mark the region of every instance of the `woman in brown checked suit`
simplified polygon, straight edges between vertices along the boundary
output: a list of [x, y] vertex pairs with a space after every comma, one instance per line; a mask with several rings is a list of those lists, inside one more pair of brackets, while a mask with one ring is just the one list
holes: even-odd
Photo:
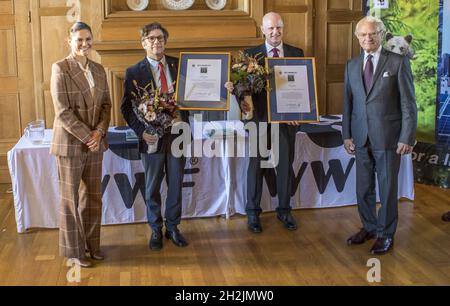
[[51, 91], [55, 112], [51, 153], [56, 155], [58, 170], [60, 198], [60, 222], [59, 251], [60, 255], [68, 258], [80, 266], [87, 267], [92, 265], [85, 255], [87, 249], [91, 258], [97, 260], [103, 260], [104, 256], [100, 251], [100, 233], [102, 206], [101, 183], [103, 153], [107, 148], [106, 135], [110, 120], [111, 103], [105, 71], [101, 65], [92, 61], [87, 57], [92, 47], [93, 37], [91, 29], [87, 24], [78, 21], [70, 29], [69, 43], [71, 52], [67, 58], [52, 64]]

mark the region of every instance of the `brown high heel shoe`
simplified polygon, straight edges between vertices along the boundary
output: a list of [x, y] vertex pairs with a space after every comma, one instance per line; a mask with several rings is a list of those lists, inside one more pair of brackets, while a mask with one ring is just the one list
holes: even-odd
[[76, 258], [68, 258], [68, 261], [70, 261], [81, 267], [87, 268], [92, 267], [93, 264], [86, 258], [80, 258], [82, 259]]

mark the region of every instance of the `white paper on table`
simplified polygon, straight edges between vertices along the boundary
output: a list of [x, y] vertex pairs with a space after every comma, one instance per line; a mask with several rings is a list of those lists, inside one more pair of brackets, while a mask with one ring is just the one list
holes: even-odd
[[221, 102], [220, 92], [221, 94], [221, 80], [222, 70], [221, 60], [215, 59], [210, 60], [200, 59], [189, 59], [187, 63], [186, 84], [184, 98], [185, 101]]
[[307, 66], [274, 66], [276, 93], [276, 107], [277, 113], [303, 113], [311, 111], [309, 100], [309, 84], [307, 74]]

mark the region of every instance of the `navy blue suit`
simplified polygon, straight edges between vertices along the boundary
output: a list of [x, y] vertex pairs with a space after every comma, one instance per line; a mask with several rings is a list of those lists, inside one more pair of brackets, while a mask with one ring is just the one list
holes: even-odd
[[[171, 231], [180, 223], [182, 211], [182, 189], [185, 161], [185, 157], [177, 158], [171, 154], [171, 147], [172, 141], [179, 135], [166, 134], [159, 140], [158, 149], [154, 154], [147, 154], [147, 145], [142, 136], [145, 130], [144, 124], [139, 121], [132, 107], [132, 97], [131, 92], [136, 91], [133, 81], [136, 81], [140, 87], [144, 87], [151, 82], [156, 87], [148, 58], [145, 58], [135, 65], [128, 68], [126, 72], [124, 87], [124, 95], [122, 99], [121, 110], [124, 118], [130, 128], [134, 130], [139, 139], [139, 149], [145, 172], [145, 201], [147, 208], [147, 216], [149, 224], [153, 230], [157, 230], [161, 229], [163, 225], [163, 221], [161, 213], [161, 199], [160, 190], [163, 178], [166, 176], [166, 182], [168, 186], [165, 215], [166, 228]], [[176, 80], [177, 76], [178, 63], [178, 59], [170, 56], [165, 56], [167, 65], [169, 66], [172, 80]], [[180, 112], [183, 121], [188, 122], [187, 116], [187, 112]]]
[[[291, 211], [290, 201], [291, 195], [293, 171], [292, 166], [295, 150], [295, 138], [297, 127], [284, 124], [280, 124], [279, 127], [279, 163], [277, 167], [277, 175], [276, 184], [279, 204], [277, 210], [278, 214], [285, 214]], [[266, 169], [260, 167], [261, 163], [261, 158], [258, 153], [258, 157], [251, 157], [249, 163], [247, 175], [247, 196], [246, 211], [248, 215], [258, 215], [261, 211], [260, 204], [262, 192], [263, 180], [266, 171], [274, 173], [274, 169], [270, 168]], [[254, 107], [254, 117], [252, 120], [257, 123], [268, 121], [267, 104], [267, 94], [264, 89], [260, 94], [255, 94], [252, 96]], [[245, 50], [245, 53], [251, 56], [255, 56], [259, 54], [261, 58], [259, 64], [264, 66], [267, 55], [266, 45], [263, 44], [256, 47]], [[303, 50], [283, 43], [283, 49], [284, 57], [304, 57]], [[269, 126], [267, 143], [270, 144], [270, 126]]]

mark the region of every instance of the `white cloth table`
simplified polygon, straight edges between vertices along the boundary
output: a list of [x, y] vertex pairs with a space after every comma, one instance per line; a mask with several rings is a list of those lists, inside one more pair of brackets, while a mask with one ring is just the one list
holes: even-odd
[[[57, 169], [55, 157], [49, 154], [49, 139], [51, 139], [51, 130], [46, 130], [46, 142], [42, 145], [33, 145], [23, 136], [12, 150], [8, 152], [8, 161], [12, 182], [17, 227], [17, 231], [21, 233], [30, 228], [57, 228], [59, 215], [59, 198]], [[293, 167], [298, 183], [295, 194], [291, 201], [292, 208], [318, 208], [351, 205], [356, 203], [355, 184], [355, 168], [354, 159], [346, 153], [342, 146], [329, 148], [322, 147], [313, 142], [309, 134], [300, 132], [296, 138], [296, 153]], [[248, 158], [242, 157], [186, 158], [183, 194], [182, 218], [205, 217], [223, 215], [228, 217], [236, 213], [245, 214], [246, 182]], [[146, 222], [146, 210], [142, 194], [144, 186], [143, 167], [140, 160], [129, 160], [109, 150], [104, 154], [103, 167], [103, 205], [102, 224], [118, 224], [140, 222]], [[410, 156], [402, 156], [399, 178], [399, 197], [414, 198], [412, 161]], [[264, 211], [274, 210], [277, 205], [277, 198], [270, 195], [269, 189], [265, 183], [261, 205]], [[222, 141], [221, 150], [228, 150], [227, 141]], [[166, 189], [165, 183], [162, 187], [162, 198], [165, 199]], [[195, 135], [194, 141], [203, 141], [201, 136]], [[114, 129], [110, 127], [110, 132], [123, 133]]]

